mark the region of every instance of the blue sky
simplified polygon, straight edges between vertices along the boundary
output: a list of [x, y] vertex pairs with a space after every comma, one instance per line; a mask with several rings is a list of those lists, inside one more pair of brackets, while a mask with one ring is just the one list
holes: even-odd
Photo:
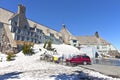
[[48, 26], [48, 27], [58, 31], [62, 28], [62, 24], [65, 24], [67, 28], [73, 35], [78, 36], [94, 35], [95, 32], [98, 31], [100, 36], [101, 37], [113, 44], [117, 49], [120, 49], [120, 10], [120, 0], [1, 0], [0, 3], [0, 7], [2, 7], [11, 11], [16, 12], [17, 12], [17, 8], [18, 4], [22, 4], [26, 6], [26, 17], [46, 26]]

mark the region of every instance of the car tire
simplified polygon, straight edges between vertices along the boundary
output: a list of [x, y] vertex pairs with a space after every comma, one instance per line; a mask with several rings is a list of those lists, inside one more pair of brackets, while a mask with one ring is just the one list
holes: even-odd
[[91, 62], [88, 64], [91, 65]]
[[71, 63], [72, 68], [74, 66], [76, 65], [73, 63]]
[[83, 65], [87, 65], [87, 62], [85, 61], [84, 60]]
[[70, 62], [66, 62], [66, 65], [70, 66], [72, 64]]

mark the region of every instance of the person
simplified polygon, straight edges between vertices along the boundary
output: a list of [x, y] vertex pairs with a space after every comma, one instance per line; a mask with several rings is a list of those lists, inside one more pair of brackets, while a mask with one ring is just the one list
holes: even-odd
[[97, 65], [99, 63], [99, 59], [98, 58], [99, 55], [96, 51], [95, 56], [95, 60]]
[[98, 58], [99, 55], [96, 51], [95, 56], [95, 58]]
[[0, 62], [2, 62], [3, 58], [1, 58]]
[[57, 54], [57, 50], [54, 50], [53, 54], [55, 54], [53, 55]]
[[40, 49], [39, 47], [39, 51], [43, 51]]

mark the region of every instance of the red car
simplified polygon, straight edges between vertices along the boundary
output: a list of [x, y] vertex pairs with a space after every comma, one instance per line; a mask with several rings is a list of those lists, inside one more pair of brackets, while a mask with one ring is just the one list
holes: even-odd
[[87, 64], [91, 64], [91, 60], [90, 60], [89, 56], [85, 55], [77, 55], [69, 59], [66, 59], [66, 64], [69, 65], [84, 64], [85, 66]]

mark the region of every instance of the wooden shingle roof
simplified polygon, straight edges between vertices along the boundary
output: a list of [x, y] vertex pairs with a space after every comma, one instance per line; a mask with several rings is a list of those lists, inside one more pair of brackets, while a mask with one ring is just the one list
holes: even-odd
[[100, 37], [98, 38], [95, 36], [76, 36], [76, 37], [80, 44], [84, 44], [85, 45], [89, 44], [98, 45], [99, 44], [104, 45], [108, 44], [109, 46], [110, 43]]

